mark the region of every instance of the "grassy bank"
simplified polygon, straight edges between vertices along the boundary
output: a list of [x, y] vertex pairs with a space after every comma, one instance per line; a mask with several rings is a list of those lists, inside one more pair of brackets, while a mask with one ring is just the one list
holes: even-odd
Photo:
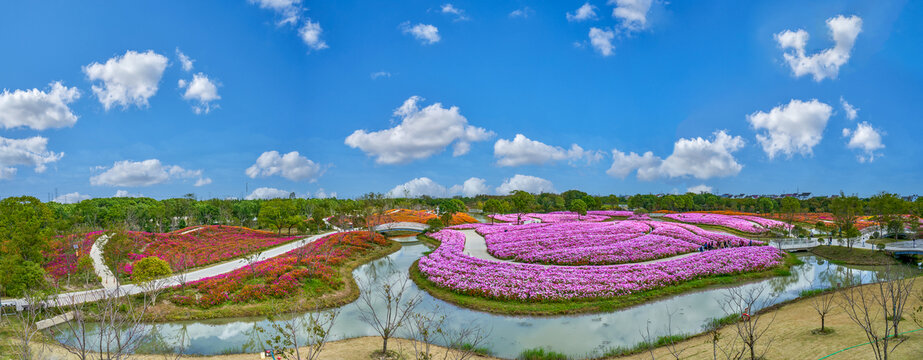
[[[788, 254], [780, 267], [766, 271], [701, 278], [662, 288], [611, 298], [578, 300], [526, 302], [492, 299], [459, 293], [453, 290], [440, 287], [428, 279], [420, 272], [417, 260], [410, 268], [410, 277], [420, 287], [435, 297], [459, 306], [491, 313], [514, 315], [534, 315], [543, 316], [584, 313], [609, 312], [698, 289], [714, 286], [728, 286], [769, 277], [790, 275], [790, 267], [802, 263], [797, 257]], [[420, 239], [429, 244], [438, 246], [439, 241], [421, 234]]]
[[831, 246], [823, 245], [812, 248], [811, 253], [825, 258], [836, 264], [857, 265], [886, 265], [898, 263], [898, 261], [885, 252], [873, 250], [854, 248], [850, 248], [839, 246]]
[[[300, 293], [284, 299], [275, 299], [243, 304], [227, 304], [216, 307], [205, 309], [189, 306], [178, 306], [167, 301], [162, 301], [152, 308], [146, 317], [147, 321], [160, 322], [258, 316], [296, 311], [304, 311], [313, 310], [316, 306], [322, 308], [338, 307], [349, 303], [358, 298], [359, 290], [351, 271], [359, 266], [369, 262], [386, 256], [400, 249], [402, 244], [389, 240], [388, 245], [365, 253], [344, 263], [337, 267], [337, 274], [343, 281], [344, 286], [337, 289], [313, 289], [310, 281], [306, 282]], [[163, 299], [169, 298], [169, 294], [164, 294]]]

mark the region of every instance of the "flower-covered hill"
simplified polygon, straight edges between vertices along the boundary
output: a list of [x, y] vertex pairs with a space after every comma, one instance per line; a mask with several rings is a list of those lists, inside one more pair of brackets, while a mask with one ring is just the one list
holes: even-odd
[[379, 250], [388, 250], [389, 241], [380, 234], [363, 231], [353, 231], [328, 235], [282, 255], [255, 263], [224, 274], [196, 281], [177, 288], [170, 299], [175, 305], [207, 309], [224, 305], [253, 303], [271, 299], [287, 299], [297, 295], [301, 298], [314, 298], [343, 288], [347, 280], [348, 269], [343, 270], [348, 263], [360, 264], [360, 257], [372, 255]]
[[[371, 220], [374, 225], [396, 222], [413, 222], [425, 224], [430, 220], [438, 217], [434, 211], [430, 210], [393, 209], [384, 212], [380, 215], [373, 215]], [[477, 223], [478, 221], [466, 213], [454, 213], [450, 225], [455, 225], [471, 223]]]

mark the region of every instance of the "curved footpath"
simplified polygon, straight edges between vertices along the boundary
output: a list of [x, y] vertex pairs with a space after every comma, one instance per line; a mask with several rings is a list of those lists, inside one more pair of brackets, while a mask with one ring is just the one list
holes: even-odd
[[[520, 263], [515, 261], [500, 259], [493, 256], [487, 251], [486, 240], [483, 236], [479, 234], [474, 229], [468, 229], [464, 230], [460, 230], [466, 237], [463, 254], [479, 259], [490, 261], [512, 263]], [[648, 264], [679, 259], [694, 255], [699, 252], [692, 252], [665, 258], [633, 263], [631, 264]], [[565, 265], [543, 265], [547, 267], [552, 266], [567, 266]]]
[[[189, 272], [175, 275], [165, 278], [152, 281], [143, 285], [131, 284], [109, 287], [104, 279], [104, 288], [84, 291], [72, 292], [58, 295], [44, 302], [44, 306], [64, 305], [65, 306], [97, 301], [107, 297], [133, 295], [151, 291], [158, 290], [231, 272], [248, 265], [246, 259], [237, 259]], [[290, 242], [261, 252], [255, 261], [261, 261], [279, 256], [323, 237], [340, 232], [341, 231], [333, 231]], [[104, 240], [94, 243], [91, 253], [97, 273], [106, 272], [111, 276], [111, 272], [102, 262], [101, 246], [106, 242]], [[20, 309], [28, 304], [24, 299], [14, 299], [10, 303]], [[101, 268], [97, 268], [97, 259], [99, 260]]]
[[102, 286], [106, 289], [114, 289], [119, 286], [117, 278], [113, 274], [111, 270], [106, 266], [102, 254], [102, 249], [108, 241], [108, 235], [104, 234], [96, 239], [91, 247], [90, 255], [96, 275], [101, 279]]

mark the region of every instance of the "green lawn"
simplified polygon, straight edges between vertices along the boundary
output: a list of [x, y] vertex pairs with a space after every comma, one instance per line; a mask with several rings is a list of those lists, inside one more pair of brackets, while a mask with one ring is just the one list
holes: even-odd
[[841, 246], [831, 246], [823, 245], [815, 247], [810, 251], [814, 254], [825, 258], [834, 263], [852, 265], [886, 265], [899, 263], [896, 259], [884, 252], [872, 250], [855, 248], [849, 248]]

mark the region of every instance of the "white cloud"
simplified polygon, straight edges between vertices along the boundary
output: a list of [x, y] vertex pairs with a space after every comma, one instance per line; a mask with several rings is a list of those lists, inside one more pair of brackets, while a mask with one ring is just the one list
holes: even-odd
[[503, 139], [499, 139], [494, 146], [494, 156], [498, 159], [497, 164], [500, 166], [516, 166], [532, 164], [537, 165], [545, 164], [554, 161], [566, 160], [572, 163], [584, 160], [588, 163], [592, 163], [601, 159], [602, 154], [598, 152], [585, 150], [576, 144], [572, 144], [569, 150], [559, 147], [551, 146], [538, 141], [531, 140], [521, 134], [517, 134], [512, 141]]
[[440, 9], [443, 14], [450, 14], [455, 15], [455, 21], [466, 21], [470, 19], [465, 13], [465, 11], [456, 7], [450, 3], [441, 5]]
[[315, 50], [321, 50], [329, 47], [326, 42], [321, 39], [322, 29], [319, 23], [313, 22], [309, 19], [306, 19], [304, 25], [299, 30], [299, 35], [306, 45]]
[[490, 188], [486, 184], [485, 180], [480, 178], [472, 177], [467, 180], [461, 185], [455, 185], [450, 188], [449, 191], [452, 194], [460, 194], [466, 197], [473, 197], [477, 195], [484, 194], [489, 194]]
[[882, 141], [882, 133], [867, 122], [860, 122], [854, 131], [847, 128], [843, 128], [843, 137], [850, 137], [847, 146], [848, 148], [853, 149], [862, 150], [865, 155], [857, 155], [857, 160], [862, 163], [867, 162], [872, 162], [877, 157], [882, 156], [875, 152], [885, 147]]
[[438, 28], [432, 25], [420, 23], [410, 27], [409, 21], [401, 24], [402, 32], [406, 34], [410, 34], [415, 38], [421, 42], [421, 44], [428, 45], [439, 42], [442, 39], [438, 33]]
[[652, 0], [609, 0], [608, 5], [615, 5], [612, 14], [613, 17], [621, 20], [621, 27], [627, 31], [638, 31], [644, 28], [647, 24], [647, 14], [651, 6]]
[[522, 8], [516, 9], [511, 12], [507, 15], [511, 18], [527, 18], [533, 14], [535, 12], [529, 7], [527, 6]]
[[143, 195], [141, 194], [133, 194], [128, 191], [124, 190], [117, 190], [113, 197], [143, 197]]
[[703, 193], [713, 193], [713, 188], [704, 184], [694, 186], [687, 188], [687, 192], [696, 193], [696, 194]]
[[17, 170], [14, 166], [32, 166], [37, 174], [46, 171], [46, 164], [55, 162], [62, 158], [64, 154], [50, 151], [47, 148], [48, 139], [40, 136], [20, 139], [12, 139], [0, 137], [0, 179], [10, 179], [16, 174]]
[[148, 99], [156, 94], [160, 80], [168, 62], [167, 58], [150, 50], [140, 53], [129, 50], [124, 55], [108, 59], [105, 64], [95, 62], [82, 68], [84, 72], [90, 81], [101, 81], [103, 85], [93, 84], [92, 90], [107, 111], [114, 105], [121, 105], [124, 109], [131, 105], [135, 105], [139, 107], [148, 106]]
[[312, 182], [316, 181], [324, 172], [322, 166], [300, 155], [298, 151], [293, 151], [286, 154], [282, 155], [277, 151], [267, 151], [259, 156], [254, 165], [246, 169], [245, 173], [251, 178], [279, 175], [287, 179], [294, 181], [299, 181], [308, 180]]
[[296, 24], [299, 20], [303, 8], [301, 6], [301, 0], [249, 0], [249, 2], [259, 5], [260, 8], [272, 10], [282, 17], [279, 22], [278, 25], [291, 24]]
[[193, 107], [196, 114], [209, 113], [212, 107], [212, 102], [221, 98], [217, 91], [217, 85], [203, 73], [198, 73], [193, 76], [192, 81], [188, 82], [184, 80], [179, 80], [178, 84], [180, 88], [185, 88], [186, 90], [183, 96], [184, 99], [197, 102]]
[[612, 150], [613, 164], [607, 172], [612, 177], [625, 178], [633, 171], [637, 170], [638, 179], [648, 181], [662, 178], [693, 177], [699, 179], [706, 179], [731, 176], [738, 174], [742, 168], [732, 154], [744, 146], [744, 140], [739, 136], [730, 136], [723, 130], [714, 132], [712, 140], [697, 137], [690, 139], [682, 138], [676, 141], [674, 145], [673, 153], [664, 160], [649, 152], [639, 155], [634, 152], [627, 154], [616, 149]]
[[371, 79], [375, 80], [379, 78], [390, 78], [392, 73], [384, 71], [379, 71], [370, 74]]
[[847, 17], [840, 15], [836, 17], [827, 19], [826, 23], [835, 46], [811, 55], [807, 55], [805, 50], [809, 36], [805, 30], [801, 29], [794, 31], [786, 30], [776, 34], [774, 36], [779, 45], [785, 52], [783, 56], [797, 78], [810, 73], [814, 80], [818, 82], [826, 78], [836, 78], [840, 67], [847, 63], [856, 39], [862, 28], [862, 19], [857, 16]]
[[326, 192], [322, 187], [315, 192], [314, 197], [315, 198], [321, 199], [332, 198], [336, 198], [337, 196], [337, 192]]
[[843, 109], [846, 114], [847, 119], [851, 120], [855, 120], [857, 118], [859, 109], [850, 104], [841, 96], [840, 99], [841, 104]]
[[786, 105], [781, 105], [774, 108], [768, 113], [759, 111], [747, 116], [747, 120], [755, 130], [766, 130], [755, 137], [771, 160], [778, 154], [782, 153], [789, 157], [797, 153], [804, 156], [813, 154], [813, 147], [821, 141], [823, 132], [832, 113], [832, 107], [815, 99], [805, 102], [793, 99]]
[[88, 195], [82, 194], [78, 192], [73, 192], [71, 193], [65, 194], [55, 197], [52, 201], [57, 203], [64, 204], [75, 204], [85, 200], [91, 199], [92, 197]]
[[291, 192], [274, 188], [265, 187], [261, 187], [256, 189], [250, 194], [245, 197], [246, 200], [250, 200], [263, 199], [287, 198], [290, 196]]
[[211, 178], [206, 177], [204, 178], [200, 178], [196, 181], [194, 185], [195, 187], [199, 187], [211, 184], [213, 182]]
[[401, 123], [389, 129], [373, 132], [357, 130], [345, 139], [345, 144], [351, 147], [360, 149], [369, 155], [376, 157], [376, 162], [380, 164], [398, 164], [429, 157], [441, 151], [453, 142], [453, 156], [463, 155], [469, 151], [471, 142], [487, 140], [494, 134], [485, 129], [468, 125], [467, 119], [459, 113], [459, 107], [444, 108], [441, 103], [435, 103], [419, 110], [418, 103], [424, 99], [413, 95], [402, 104], [393, 114], [401, 118]]
[[608, 56], [612, 55], [614, 47], [612, 41], [615, 35], [613, 31], [600, 29], [601, 28], [592, 27], [589, 32], [589, 37], [591, 45], [603, 56]]
[[579, 21], [596, 19], [597, 15], [595, 11], [596, 7], [586, 2], [573, 13], [566, 13], [566, 17], [568, 21], [575, 22], [579, 22]]
[[150, 186], [166, 182], [171, 179], [185, 179], [198, 177], [197, 184], [211, 180], [206, 178], [202, 179], [202, 170], [190, 170], [174, 165], [170, 166], [164, 165], [157, 159], [150, 159], [142, 161], [135, 161], [125, 160], [115, 162], [112, 167], [96, 167], [105, 171], [90, 178], [91, 185], [96, 186], [113, 186], [136, 187]]
[[51, 90], [46, 92], [35, 88], [28, 90], [15, 90], [11, 92], [5, 89], [0, 94], [0, 127], [8, 129], [20, 127], [26, 127], [36, 130], [44, 130], [50, 128], [59, 128], [72, 126], [77, 122], [78, 118], [71, 110], [68, 105], [80, 97], [80, 91], [75, 87], [68, 88], [59, 81], [49, 84]]
[[419, 177], [411, 180], [403, 184], [398, 185], [388, 192], [385, 195], [392, 198], [401, 198], [406, 197], [413, 198], [422, 196], [439, 197], [444, 197], [448, 196], [449, 192], [447, 188], [439, 184], [427, 177]]
[[179, 48], [176, 48], [176, 55], [180, 62], [183, 69], [183, 70], [188, 72], [192, 70], [194, 65], [194, 60], [189, 57], [182, 52]]
[[505, 195], [517, 190], [525, 191], [531, 193], [555, 192], [551, 181], [539, 177], [517, 174], [510, 178], [506, 179], [496, 190], [498, 194]]

